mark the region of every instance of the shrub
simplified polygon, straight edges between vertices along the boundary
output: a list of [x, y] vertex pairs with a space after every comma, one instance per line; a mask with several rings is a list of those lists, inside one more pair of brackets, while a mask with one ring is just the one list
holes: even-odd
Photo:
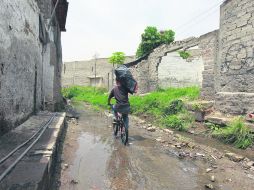
[[188, 59], [191, 55], [189, 52], [185, 51], [179, 51], [180, 58], [181, 57], [184, 59]]

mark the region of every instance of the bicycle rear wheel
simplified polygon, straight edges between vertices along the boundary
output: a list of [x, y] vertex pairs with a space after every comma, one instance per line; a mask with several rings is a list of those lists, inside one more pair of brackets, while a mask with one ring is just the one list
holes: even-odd
[[127, 144], [128, 140], [128, 129], [126, 129], [125, 125], [122, 125], [121, 128], [121, 136], [122, 142], [125, 146]]

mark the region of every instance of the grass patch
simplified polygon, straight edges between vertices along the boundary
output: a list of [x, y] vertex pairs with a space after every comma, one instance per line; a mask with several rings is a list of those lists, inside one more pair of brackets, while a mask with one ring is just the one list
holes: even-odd
[[[140, 96], [134, 96], [130, 97], [130, 101], [131, 105], [132, 113], [137, 114], [149, 114], [157, 118], [161, 118], [162, 117], [169, 112], [169, 107], [172, 106], [171, 102], [180, 100], [184, 101], [188, 101], [197, 99], [199, 96], [200, 92], [198, 87], [187, 87], [183, 88], [171, 88], [163, 90], [161, 89], [157, 91], [151, 93], [147, 95], [142, 97]], [[181, 106], [179, 102], [179, 105], [175, 105], [177, 106]]]
[[253, 144], [254, 136], [248, 126], [245, 125], [242, 117], [237, 117], [239, 118], [235, 118], [227, 127], [223, 128], [214, 128], [214, 131], [212, 132], [212, 136], [217, 138], [221, 140], [226, 143], [233, 144], [234, 144], [235, 147], [244, 149], [248, 147]]
[[62, 93], [65, 98], [72, 99], [78, 101], [83, 101], [89, 103], [94, 107], [97, 108], [101, 107], [103, 108], [107, 108], [107, 96], [108, 98], [107, 90], [103, 88], [86, 87], [76, 86], [72, 86], [74, 87], [64, 88], [62, 91]]
[[[164, 127], [168, 127], [177, 129], [181, 131], [186, 131], [191, 124], [194, 120], [186, 110], [185, 110], [183, 101], [188, 101], [197, 99], [199, 96], [199, 87], [186, 87], [184, 88], [178, 88], [160, 89], [145, 96], [130, 96], [131, 113], [135, 115], [148, 115]], [[101, 88], [87, 87], [74, 86], [72, 87], [63, 89], [62, 92], [63, 96], [67, 98], [90, 103], [94, 107], [98, 108], [99, 107], [103, 108], [107, 108], [107, 101], [108, 95], [106, 90]]]
[[195, 119], [189, 112], [185, 110], [182, 110], [176, 114], [165, 116], [161, 121], [163, 126], [167, 128], [172, 128], [176, 129], [180, 131], [187, 131], [193, 124], [195, 120]]

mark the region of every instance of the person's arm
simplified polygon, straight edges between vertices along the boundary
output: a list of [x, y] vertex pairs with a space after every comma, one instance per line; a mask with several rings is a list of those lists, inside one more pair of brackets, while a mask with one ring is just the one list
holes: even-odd
[[108, 100], [108, 105], [110, 105], [110, 102], [111, 100], [114, 96], [114, 89], [112, 89], [109, 95]]

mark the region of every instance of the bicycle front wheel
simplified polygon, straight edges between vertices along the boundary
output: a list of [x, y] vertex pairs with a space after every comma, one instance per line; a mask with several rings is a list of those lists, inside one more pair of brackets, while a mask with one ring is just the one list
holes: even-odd
[[115, 138], [117, 136], [118, 130], [118, 124], [113, 124], [113, 131]]
[[127, 144], [128, 140], [128, 129], [125, 129], [127, 128], [123, 125], [122, 127], [121, 125], [121, 136], [122, 142], [125, 146]]

